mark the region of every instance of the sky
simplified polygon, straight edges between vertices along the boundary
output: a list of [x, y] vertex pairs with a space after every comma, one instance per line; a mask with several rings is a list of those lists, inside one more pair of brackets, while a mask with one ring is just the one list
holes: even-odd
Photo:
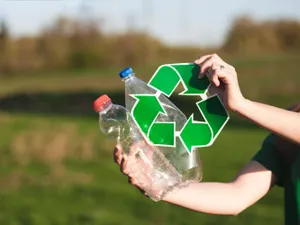
[[251, 0], [183, 0], [0, 0], [0, 17], [5, 18], [10, 28], [11, 33], [16, 36], [37, 34], [45, 25], [49, 25], [56, 18], [61, 15], [75, 17], [80, 16], [95, 17], [103, 19], [105, 32], [118, 32], [126, 30], [129, 26], [138, 29], [145, 29], [152, 35], [169, 44], [179, 44], [205, 46], [213, 46], [220, 45], [223, 41], [230, 26], [235, 18], [242, 15], [248, 15], [259, 21], [269, 19], [290, 18], [300, 20], [300, 0]]

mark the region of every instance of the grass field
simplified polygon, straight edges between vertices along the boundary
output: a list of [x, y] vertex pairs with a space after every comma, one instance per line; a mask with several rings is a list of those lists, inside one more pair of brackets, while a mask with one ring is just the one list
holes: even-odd
[[[196, 223], [207, 224], [256, 224], [262, 221], [269, 221], [276, 225], [282, 223], [282, 214], [280, 205], [282, 201], [282, 194], [280, 190], [275, 190], [265, 199], [237, 217], [226, 217], [205, 215], [164, 203], [155, 203], [141, 195], [138, 191], [129, 185], [126, 180], [112, 160], [113, 141], [108, 141], [98, 132], [97, 120], [75, 118], [31, 116], [1, 114], [1, 159], [1, 181], [0, 224], [126, 224], [130, 225], [149, 224], [192, 224]], [[204, 181], [230, 181], [236, 173], [251, 157], [259, 148], [259, 144], [265, 134], [264, 131], [226, 128], [212, 148], [201, 150], [201, 157], [203, 161]], [[237, 140], [248, 145], [242, 147], [237, 144]]]
[[[273, 189], [264, 199], [237, 216], [226, 216], [206, 215], [162, 202], [155, 203], [141, 195], [139, 191], [129, 185], [125, 176], [121, 174], [118, 167], [113, 163], [112, 156], [114, 142], [105, 138], [98, 129], [98, 117], [92, 110], [92, 102], [99, 94], [108, 93], [116, 103], [124, 103], [123, 87], [117, 76], [118, 70], [113, 69], [108, 71], [64, 72], [27, 75], [0, 79], [0, 225], [54, 225], [77, 224], [167, 225], [210, 224], [214, 225], [237, 224], [283, 224], [283, 191], [278, 188]], [[300, 57], [283, 57], [275, 59], [237, 63], [237, 69], [240, 74], [240, 82], [246, 96], [258, 100], [284, 107], [299, 99], [300, 89], [300, 77], [297, 63]], [[230, 181], [242, 167], [260, 148], [260, 143], [268, 132], [252, 126], [248, 122], [237, 120], [234, 116], [211, 148], [200, 149], [204, 173], [204, 181]], [[151, 76], [151, 69], [138, 69], [138, 74], [143, 74], [142, 78], [147, 81]], [[186, 112], [190, 109], [181, 102]], [[238, 141], [245, 144], [240, 145]]]

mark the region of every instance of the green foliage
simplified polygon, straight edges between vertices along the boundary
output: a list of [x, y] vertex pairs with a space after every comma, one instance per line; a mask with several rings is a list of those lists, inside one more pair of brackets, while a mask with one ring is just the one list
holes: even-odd
[[0, 27], [0, 46], [2, 50], [0, 58], [0, 71], [2, 75], [13, 74], [20, 72], [26, 72], [64, 69], [109, 68], [115, 66], [141, 66], [170, 62], [170, 63], [184, 61], [197, 58], [201, 54], [216, 52], [232, 55], [253, 55], [255, 56], [268, 54], [292, 52], [299, 52], [300, 48], [300, 25], [299, 21], [287, 20], [255, 22], [253, 19], [245, 17], [237, 18], [232, 25], [227, 34], [226, 40], [219, 50], [215, 48], [210, 49], [182, 46], [177, 47], [168, 45], [149, 35], [141, 32], [131, 31], [119, 34], [108, 34], [103, 31], [100, 23], [95, 20], [84, 21], [62, 17], [60, 17], [49, 26], [43, 28], [38, 35], [34, 37], [22, 37], [14, 39], [10, 38], [9, 33], [9, 27], [3, 20]]
[[229, 31], [227, 35], [227, 38], [222, 48], [225, 51], [232, 54], [259, 54], [285, 52], [300, 52], [300, 22], [293, 20], [286, 20], [270, 21], [256, 22], [252, 19], [247, 17], [242, 17], [236, 19]]

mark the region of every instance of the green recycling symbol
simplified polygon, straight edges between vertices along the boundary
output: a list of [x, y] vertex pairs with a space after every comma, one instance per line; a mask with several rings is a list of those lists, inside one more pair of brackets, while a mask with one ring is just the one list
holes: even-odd
[[[229, 115], [218, 95], [214, 95], [207, 97], [207, 92], [211, 84], [207, 78], [198, 79], [199, 70], [199, 66], [191, 63], [181, 63], [179, 64], [168, 64], [160, 66], [156, 71], [148, 83], [148, 85], [157, 91], [156, 94], [136, 94], [130, 95], [138, 101], [136, 101], [131, 114], [134, 121], [142, 131], [154, 145], [158, 146], [175, 147], [176, 143], [177, 136], [183, 144], [187, 152], [190, 153], [196, 148], [203, 147], [207, 147], [213, 144], [219, 134], [229, 119]], [[161, 114], [167, 114], [159, 100], [159, 96], [163, 94], [170, 97], [181, 82], [185, 90], [178, 95], [200, 96], [202, 100], [195, 103], [203, 117], [205, 121], [194, 121], [194, 113], [190, 116], [185, 124], [180, 131], [176, 131], [176, 122], [157, 122], [157, 117]]]

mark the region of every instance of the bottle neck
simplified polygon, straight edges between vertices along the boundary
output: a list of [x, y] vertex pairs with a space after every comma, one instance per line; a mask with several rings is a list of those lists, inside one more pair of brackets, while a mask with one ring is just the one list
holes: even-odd
[[127, 84], [131, 83], [135, 78], [135, 75], [133, 74], [131, 74], [121, 80], [123, 81], [123, 82]]
[[100, 111], [99, 109], [99, 114], [105, 114], [112, 106], [113, 105], [111, 101], [109, 101], [107, 102], [101, 106]]

